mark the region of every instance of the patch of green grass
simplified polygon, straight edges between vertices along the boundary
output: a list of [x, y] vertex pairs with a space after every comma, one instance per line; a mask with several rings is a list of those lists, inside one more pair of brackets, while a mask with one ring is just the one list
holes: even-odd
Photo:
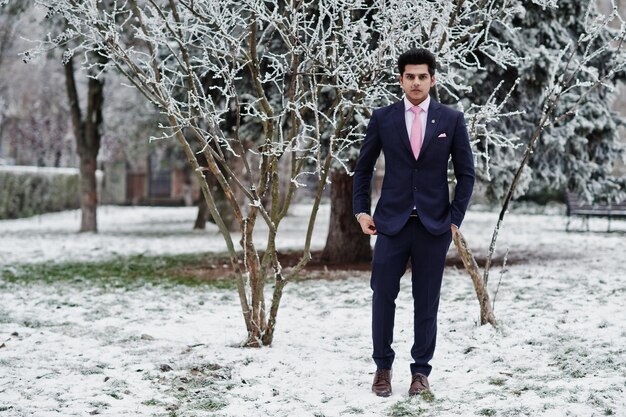
[[418, 396], [420, 398], [424, 401], [430, 403], [434, 403], [435, 399], [435, 397], [433, 393], [429, 390], [424, 390], [419, 393]]
[[225, 407], [226, 403], [210, 399], [208, 399], [195, 404], [194, 408], [202, 410], [212, 411], [216, 411], [221, 409]]
[[156, 399], [148, 399], [150, 400], [146, 400], [141, 403], [142, 405], [151, 406], [157, 406], [162, 405], [164, 404], [160, 401]]
[[494, 416], [496, 415], [496, 411], [494, 409], [488, 408], [484, 408], [479, 411], [478, 412], [479, 415], [488, 416]]
[[410, 400], [402, 400], [395, 403], [390, 409], [388, 415], [390, 417], [415, 417], [420, 416], [428, 410], [419, 406], [409, 399]]
[[107, 394], [113, 398], [119, 400], [123, 399], [123, 397], [120, 393], [116, 392], [111, 392]]
[[208, 284], [220, 288], [235, 288], [235, 282], [228, 269], [221, 266], [229, 263], [224, 254], [182, 254], [163, 256], [148, 256], [138, 255], [126, 257], [119, 257], [103, 261], [91, 262], [71, 262], [16, 265], [0, 269], [0, 281], [24, 284], [35, 282], [42, 283], [51, 283], [61, 281], [70, 281], [78, 284], [83, 283], [90, 285], [100, 285], [105, 287], [130, 288], [142, 286], [146, 284], [163, 285], [182, 285], [195, 286]]
[[189, 367], [186, 372], [182, 369], [173, 372], [159, 373], [158, 380], [154, 378], [154, 382], [159, 384], [168, 397], [174, 397], [174, 404], [167, 405], [154, 399], [145, 401], [143, 405], [165, 405], [165, 410], [175, 410], [181, 416], [194, 416], [203, 411], [215, 412], [225, 408], [229, 404], [223, 397], [224, 392], [228, 390], [228, 386], [235, 387], [231, 380], [231, 368], [213, 363], [204, 363]]
[[103, 374], [103, 372], [102, 368], [98, 367], [86, 367], [79, 370], [82, 375], [88, 375]]
[[360, 415], [364, 414], [364, 410], [363, 409], [358, 407], [351, 406], [341, 412], [341, 414], [353, 414]]
[[587, 374], [587, 369], [589, 366], [589, 357], [590, 355], [586, 348], [579, 346], [568, 346], [565, 350], [553, 356], [553, 364], [555, 365], [568, 375], [575, 378], [584, 378]]
[[22, 322], [22, 325], [25, 327], [34, 329], [37, 328], [46, 327], [46, 325], [44, 323], [37, 320], [32, 321], [30, 320], [26, 320]]
[[100, 401], [91, 401], [89, 402], [90, 406], [102, 409], [106, 409], [110, 407], [110, 405], [108, 402]]
[[510, 417], [533, 416], [535, 415], [534, 411], [525, 406], [518, 406], [506, 410], [500, 414], [504, 417]]
[[492, 385], [497, 386], [501, 386], [505, 385], [506, 381], [506, 379], [504, 378], [490, 378], [489, 380], [489, 384]]

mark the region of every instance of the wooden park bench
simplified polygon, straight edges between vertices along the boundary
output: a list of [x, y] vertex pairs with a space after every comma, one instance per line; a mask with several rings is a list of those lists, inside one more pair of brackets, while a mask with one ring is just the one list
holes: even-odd
[[617, 203], [607, 204], [598, 204], [600, 203], [589, 204], [581, 200], [577, 194], [567, 191], [565, 195], [567, 211], [567, 218], [566, 231], [569, 231], [570, 221], [572, 216], [580, 216], [584, 217], [583, 221], [586, 227], [586, 230], [589, 231], [589, 217], [604, 217], [608, 218], [608, 223], [607, 232], [610, 232], [612, 218], [626, 218], [626, 200]]

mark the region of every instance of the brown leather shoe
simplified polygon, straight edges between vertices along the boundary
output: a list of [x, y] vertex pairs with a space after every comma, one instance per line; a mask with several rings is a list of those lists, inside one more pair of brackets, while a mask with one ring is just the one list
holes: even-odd
[[430, 389], [428, 380], [426, 376], [420, 373], [416, 373], [412, 375], [412, 380], [409, 391], [409, 396], [413, 396], [418, 395], [423, 392], [431, 390]]
[[389, 397], [392, 393], [391, 383], [392, 371], [391, 369], [377, 369], [372, 386], [372, 392], [381, 397]]

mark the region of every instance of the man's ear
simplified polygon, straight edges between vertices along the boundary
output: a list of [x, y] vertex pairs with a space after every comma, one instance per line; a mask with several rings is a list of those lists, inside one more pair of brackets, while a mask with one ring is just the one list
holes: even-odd
[[430, 85], [431, 87], [434, 86], [435, 82], [435, 74], [433, 74], [431, 78], [431, 82]]

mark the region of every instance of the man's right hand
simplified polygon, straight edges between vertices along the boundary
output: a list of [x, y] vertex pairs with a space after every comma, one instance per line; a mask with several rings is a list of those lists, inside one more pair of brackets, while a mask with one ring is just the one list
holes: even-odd
[[376, 228], [373, 219], [370, 215], [366, 214], [364, 214], [359, 217], [358, 221], [361, 227], [364, 234], [372, 235], [376, 235]]

